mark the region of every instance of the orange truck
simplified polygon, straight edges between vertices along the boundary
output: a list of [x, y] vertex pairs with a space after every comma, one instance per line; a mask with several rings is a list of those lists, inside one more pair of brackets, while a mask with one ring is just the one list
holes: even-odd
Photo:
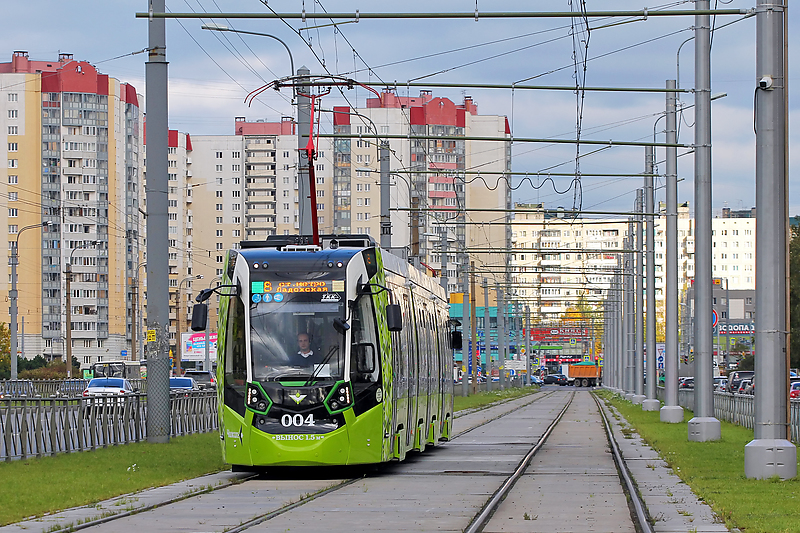
[[596, 386], [601, 384], [601, 367], [591, 362], [582, 362], [584, 363], [570, 364], [569, 369], [568, 379], [573, 382], [574, 386], [579, 387], [581, 386], [586, 387]]

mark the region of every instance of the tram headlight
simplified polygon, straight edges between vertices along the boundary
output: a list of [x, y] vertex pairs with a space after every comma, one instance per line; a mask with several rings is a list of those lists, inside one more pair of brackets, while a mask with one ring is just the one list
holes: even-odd
[[352, 391], [348, 382], [339, 382], [332, 389], [325, 402], [328, 409], [332, 414], [344, 410], [352, 405]]
[[272, 402], [257, 383], [249, 383], [247, 387], [246, 404], [248, 408], [254, 411], [266, 414], [270, 407]]

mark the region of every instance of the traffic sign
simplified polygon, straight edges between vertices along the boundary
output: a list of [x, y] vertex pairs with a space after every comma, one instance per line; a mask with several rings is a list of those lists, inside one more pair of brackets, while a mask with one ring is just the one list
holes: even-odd
[[712, 323], [712, 328], [716, 328], [719, 320], [718, 315], [715, 309], [712, 309], [712, 319], [713, 325]]

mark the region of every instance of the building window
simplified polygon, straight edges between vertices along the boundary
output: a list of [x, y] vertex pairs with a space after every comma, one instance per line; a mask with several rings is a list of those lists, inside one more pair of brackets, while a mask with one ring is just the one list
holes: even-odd
[[16, 225], [9, 225], [8, 228], [8, 233], [11, 234], [17, 234], [18, 232], [18, 226]]
[[8, 196], [9, 201], [17, 201], [18, 199], [18, 192], [10, 192], [9, 191]]
[[235, 159], [240, 159], [241, 157], [241, 155], [239, 151], [233, 151], [232, 154], [232, 158]]
[[10, 208], [8, 211], [8, 215], [10, 218], [14, 218], [18, 217], [18, 209], [14, 208]]
[[18, 133], [18, 126], [8, 126], [8, 135], [17, 135]]
[[215, 196], [218, 198], [222, 198], [223, 196], [223, 191], [219, 190], [215, 191]]
[[218, 224], [222, 224], [223, 222], [223, 221], [222, 217], [216, 217], [216, 223]]
[[241, 191], [237, 190], [233, 190], [235, 191], [232, 191], [232, 197], [235, 198], [240, 198], [241, 196]]
[[223, 156], [223, 152], [219, 151], [216, 152], [216, 157], [217, 159], [221, 159]]
[[11, 102], [17, 102], [18, 100], [18, 93], [8, 93], [8, 101]]
[[8, 162], [8, 168], [18, 168], [18, 160], [16, 159], [9, 159]]
[[241, 170], [241, 165], [239, 164], [233, 164], [232, 167], [232, 171], [235, 172], [240, 172]]
[[216, 204], [216, 211], [222, 211], [223, 209], [223, 204]]
[[215, 168], [216, 172], [222, 172], [223, 170], [223, 165], [219, 164], [221, 165], [215, 165]]
[[235, 204], [232, 204], [232, 210], [234, 211], [238, 211], [241, 209], [241, 205], [237, 203], [233, 203]]
[[216, 262], [219, 263], [223, 263], [223, 256], [221, 255], [217, 255], [216, 258]]
[[18, 110], [14, 109], [9, 109], [8, 112], [8, 118], [13, 119], [19, 118], [18, 117]]

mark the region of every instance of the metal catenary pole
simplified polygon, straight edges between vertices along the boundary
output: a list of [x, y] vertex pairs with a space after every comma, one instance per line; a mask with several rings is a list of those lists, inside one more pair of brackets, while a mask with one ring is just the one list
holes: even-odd
[[[678, 303], [678, 247], [677, 176], [677, 149], [670, 147], [666, 149], [666, 268], [664, 272], [666, 291], [665, 314], [665, 342], [664, 369], [665, 405], [660, 408], [660, 421], [668, 423], [680, 423], [684, 419], [683, 408], [678, 405], [678, 392], [677, 388], [679, 355], [678, 342], [678, 319], [680, 312]], [[677, 118], [675, 93], [666, 93], [666, 143], [677, 140]], [[652, 383], [648, 382], [648, 405], [657, 410], [659, 405], [656, 399], [656, 381]], [[666, 86], [673, 89], [676, 85], [676, 80], [666, 80]], [[648, 372], [657, 367], [648, 360]]]
[[[166, 36], [164, 19], [153, 19], [148, 22], [149, 42], [149, 57], [146, 66], [146, 87], [147, 95], [146, 108], [148, 119], [148, 140], [147, 147], [148, 173], [146, 187], [147, 215], [147, 278], [148, 282], [147, 301], [147, 369], [148, 373], [147, 402], [147, 438], [150, 443], [168, 443], [170, 434], [169, 385], [169, 350], [168, 225], [168, 112], [167, 91], [168, 69], [166, 58]], [[164, 11], [165, 0], [152, 0], [152, 11]]]
[[[380, 220], [380, 244], [383, 249], [387, 250], [391, 249], [392, 241], [392, 228], [390, 216], [390, 173], [389, 144], [388, 140], [380, 142], [380, 151], [379, 155], [380, 161], [380, 181], [381, 185], [380, 194], [380, 205], [381, 209]], [[447, 290], [446, 283], [443, 287]]]
[[[695, 18], [695, 216], [696, 223], [695, 252], [695, 327], [695, 390], [695, 417], [688, 422], [688, 440], [702, 442], [719, 440], [721, 436], [720, 422], [714, 417], [713, 400], [713, 333], [710, 325], [713, 307], [712, 238], [712, 189], [710, 80], [710, 15], [698, 14]], [[709, 0], [697, 0], [695, 5], [697, 10], [709, 9]]]
[[[638, 213], [636, 219], [635, 294], [635, 318], [636, 322], [634, 374], [634, 394], [633, 403], [638, 404], [644, 401], [644, 335], [643, 298], [644, 294], [643, 277], [643, 218], [641, 214], [644, 210], [643, 189], [637, 189], [637, 195], [636, 204]], [[649, 160], [646, 154], [646, 164], [652, 166], [652, 149]], [[648, 359], [653, 358], [652, 354], [648, 351]], [[654, 379], [651, 373], [650, 380]], [[648, 153], [646, 148], [644, 153]]]
[[470, 357], [469, 348], [472, 337], [472, 330], [470, 321], [471, 313], [470, 311], [469, 274], [465, 269], [463, 273], [462, 287], [463, 291], [462, 304], [462, 321], [463, 325], [462, 348], [462, 396], [466, 397], [469, 393], [469, 386], [468, 358]]
[[531, 379], [532, 371], [531, 362], [530, 339], [531, 333], [530, 329], [531, 325], [530, 316], [530, 307], [525, 305], [525, 326], [524, 330], [525, 350], [526, 378], [528, 387], [531, 385]]
[[783, 479], [795, 478], [797, 474], [796, 446], [788, 440], [787, 421], [788, 344], [786, 307], [787, 303], [786, 269], [787, 257], [787, 170], [786, 103], [788, 74], [785, 70], [785, 6], [757, 0], [757, 28], [756, 71], [758, 87], [756, 92], [756, 205], [758, 220], [756, 231], [756, 337], [755, 375], [756, 379], [754, 440], [745, 446], [745, 475], [749, 478], [765, 479], [776, 475]]
[[497, 283], [496, 287], [497, 293], [497, 306], [498, 348], [498, 368], [499, 378], [498, 383], [501, 390], [505, 388], [505, 382], [504, 378], [506, 361], [507, 361], [508, 337], [506, 333], [506, 316], [507, 312], [503, 289]]
[[477, 394], [478, 390], [478, 367], [479, 361], [477, 349], [476, 309], [475, 276], [475, 264], [472, 260], [470, 263], [470, 298], [471, 342], [472, 372], [472, 394]]
[[306, 94], [307, 89], [303, 89], [303, 84], [310, 75], [310, 70], [302, 65], [297, 71], [298, 80], [295, 86], [299, 88], [297, 92], [298, 122], [298, 204], [300, 235], [309, 235], [313, 233], [311, 201], [316, 201], [316, 198], [310, 199], [309, 167], [314, 161], [309, 161], [306, 149], [309, 141], [309, 135], [311, 128], [311, 100]]
[[[646, 176], [644, 180], [645, 188], [644, 198], [645, 202], [644, 211], [650, 214], [645, 216], [646, 225], [645, 244], [646, 256], [645, 260], [646, 266], [646, 293], [645, 297], [646, 303], [646, 327], [645, 334], [647, 346], [646, 351], [648, 361], [656, 361], [658, 355], [656, 348], [657, 325], [656, 302], [655, 261], [655, 218], [652, 214], [655, 208], [654, 189], [654, 180], [652, 176]], [[652, 173], [654, 166], [654, 150], [646, 147], [646, 171]], [[648, 378], [652, 377], [651, 381], [658, 381], [657, 371], [652, 374], [648, 373]]]
[[[492, 387], [492, 382], [491, 378], [492, 374], [491, 339], [489, 297], [488, 282], [487, 278], [483, 278], [482, 283], [482, 288], [484, 296], [483, 317], [484, 329], [483, 327], [484, 347], [484, 353], [486, 360], [484, 367], [484, 374], [486, 377], [487, 391], [491, 391]], [[499, 308], [497, 317], [498, 345], [498, 355], [499, 353], [499, 344], [500, 340], [499, 333]]]

